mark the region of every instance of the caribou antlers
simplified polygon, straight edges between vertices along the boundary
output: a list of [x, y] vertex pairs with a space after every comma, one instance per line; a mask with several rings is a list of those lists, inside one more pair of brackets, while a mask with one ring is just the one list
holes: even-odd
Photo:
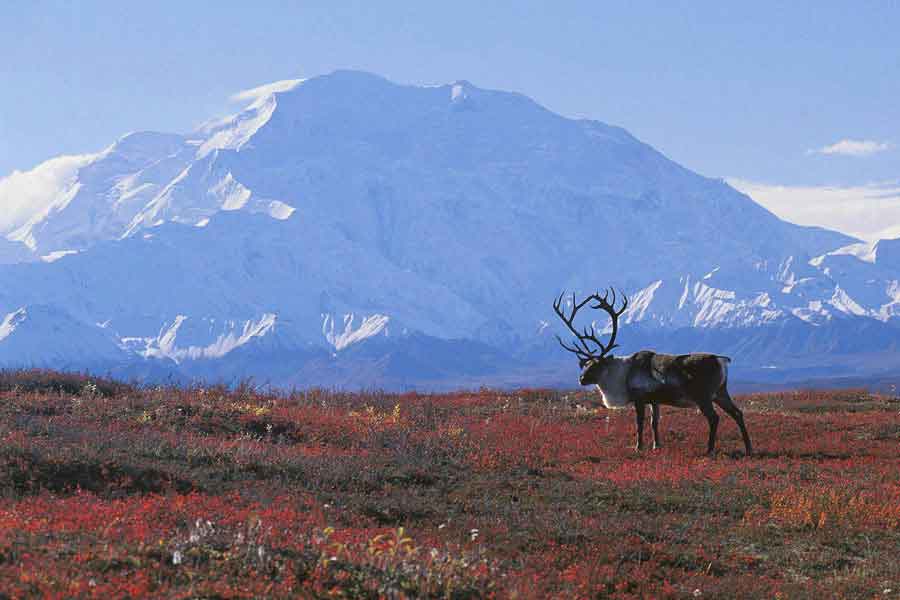
[[[614, 289], [610, 288], [601, 298], [599, 292], [592, 294], [579, 303], [577, 301], [573, 292], [572, 297], [572, 313], [567, 317], [561, 308], [565, 293], [564, 291], [553, 303], [554, 310], [576, 337], [574, 346], [567, 346], [557, 334], [557, 339], [561, 346], [568, 351], [576, 354], [582, 367], [589, 360], [603, 357], [618, 345], [615, 343], [618, 327], [618, 319], [625, 311], [628, 305], [628, 299], [622, 294], [623, 304], [620, 310], [615, 310], [616, 294]], [[574, 327], [574, 319], [577, 311], [593, 300], [597, 302], [591, 308], [605, 310], [612, 319], [612, 331], [608, 342], [605, 346], [597, 337], [593, 325], [589, 329], [585, 327], [581, 333]], [[610, 292], [612, 297], [610, 302]], [[593, 348], [590, 344], [597, 347]]]

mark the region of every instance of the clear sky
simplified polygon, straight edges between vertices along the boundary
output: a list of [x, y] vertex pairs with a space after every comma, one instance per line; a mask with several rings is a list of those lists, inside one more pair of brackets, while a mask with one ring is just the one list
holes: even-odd
[[465, 78], [480, 87], [520, 91], [562, 115], [592, 118], [624, 127], [681, 164], [708, 176], [723, 177], [763, 195], [827, 187], [867, 194], [900, 196], [900, 2], [599, 2], [493, 1], [413, 2], [273, 2], [135, 2], [0, 0], [0, 177], [63, 153], [93, 153], [127, 132], [144, 129], [186, 132], [207, 119], [234, 111], [227, 99], [237, 91], [276, 80], [312, 76], [340, 68], [366, 69], [402, 83], [442, 83]]

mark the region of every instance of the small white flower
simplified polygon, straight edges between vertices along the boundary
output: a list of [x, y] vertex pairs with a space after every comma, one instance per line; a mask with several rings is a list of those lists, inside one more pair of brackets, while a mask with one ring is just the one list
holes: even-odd
[[177, 550], [173, 553], [172, 560], [173, 565], [179, 565], [182, 563], [183, 557], [181, 551]]
[[693, 592], [693, 596], [696, 597], [702, 596], [701, 595], [701, 590], [699, 589], [695, 589]]

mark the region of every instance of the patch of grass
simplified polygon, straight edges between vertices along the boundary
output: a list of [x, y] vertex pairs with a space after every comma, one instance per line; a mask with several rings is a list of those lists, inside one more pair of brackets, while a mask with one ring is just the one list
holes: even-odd
[[619, 597], [892, 597], [884, 589], [900, 590], [900, 512], [899, 413], [892, 399], [857, 391], [761, 394], [740, 398], [758, 455], [745, 460], [739, 433], [728, 418], [721, 420], [718, 455], [704, 455], [705, 423], [690, 411], [663, 410], [664, 450], [633, 452], [633, 414], [594, 409], [591, 394], [533, 390], [435, 395], [370, 393], [350, 394], [316, 390], [281, 395], [252, 388], [143, 388], [75, 375], [31, 371], [0, 375], [0, 588], [11, 596], [339, 597], [526, 598]]

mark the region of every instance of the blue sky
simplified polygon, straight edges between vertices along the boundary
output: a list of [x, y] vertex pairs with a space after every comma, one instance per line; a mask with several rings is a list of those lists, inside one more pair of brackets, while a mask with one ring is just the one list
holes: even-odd
[[234, 111], [227, 99], [237, 91], [275, 80], [312, 76], [340, 68], [365, 69], [404, 83], [441, 83], [464, 78], [482, 87], [521, 91], [562, 115], [593, 118], [624, 127], [681, 164], [706, 175], [727, 178], [762, 195], [835, 188], [857, 194], [898, 195], [900, 174], [900, 3], [802, 2], [492, 2], [459, 0], [449, 3], [415, 2], [226, 2], [82, 3], [5, 0], [0, 7], [0, 177], [60, 154], [98, 151], [129, 130], [187, 131], [205, 120]]

